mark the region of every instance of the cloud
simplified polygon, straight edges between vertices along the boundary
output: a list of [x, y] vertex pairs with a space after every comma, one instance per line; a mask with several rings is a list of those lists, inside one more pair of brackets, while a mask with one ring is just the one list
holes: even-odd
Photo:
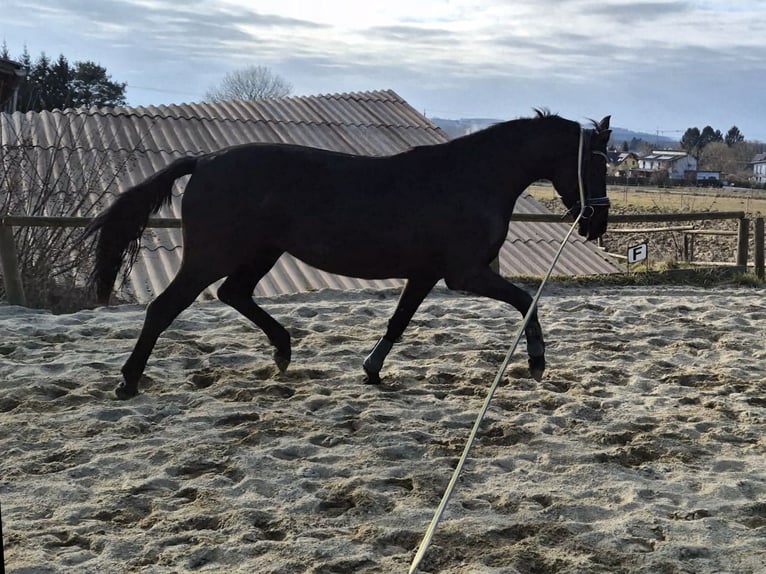
[[414, 45], [425, 45], [441, 47], [449, 46], [460, 41], [459, 36], [453, 32], [445, 29], [438, 29], [427, 27], [408, 25], [399, 25], [395, 26], [377, 26], [366, 29], [365, 34], [371, 37], [395, 43], [403, 43], [409, 46]]
[[[27, 46], [34, 58], [42, 49], [52, 56], [63, 53], [71, 60], [93, 59], [105, 66], [116, 81], [128, 81], [131, 104], [196, 100], [227, 71], [250, 64], [268, 66], [295, 85], [296, 94], [391, 88], [428, 106], [502, 117], [528, 113], [532, 106], [546, 105], [563, 113], [579, 110], [596, 117], [618, 108], [636, 123], [673, 120], [668, 108], [691, 117], [697, 111], [729, 118], [726, 107], [753, 106], [740, 112], [758, 123], [755, 98], [766, 90], [763, 63], [766, 59], [766, 8], [757, 0], [651, 0], [628, 2], [613, 0], [422, 0], [392, 0], [364, 5], [331, 0], [309, 4], [301, 0], [187, 0], [181, 3], [168, 0], [5, 0], [3, 34], [12, 54]], [[716, 110], [705, 102], [716, 102]], [[152, 88], [143, 93], [137, 87]]]
[[633, 24], [673, 19], [691, 12], [693, 7], [691, 2], [679, 0], [671, 0], [666, 2], [659, 1], [604, 3], [600, 2], [583, 6], [582, 11], [586, 14], [596, 16], [602, 16], [612, 21], [622, 24]]

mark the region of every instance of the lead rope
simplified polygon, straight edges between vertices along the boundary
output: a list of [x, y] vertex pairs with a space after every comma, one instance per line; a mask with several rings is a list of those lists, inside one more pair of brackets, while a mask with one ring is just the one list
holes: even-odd
[[413, 574], [417, 569], [425, 554], [456, 485], [482, 422], [487, 412], [493, 397], [502, 379], [527, 325], [536, 309], [544, 287], [561, 255], [565, 246], [584, 213], [586, 207], [585, 196], [582, 174], [582, 162], [584, 139], [584, 131], [581, 127], [578, 151], [578, 180], [580, 199], [580, 211], [562, 242], [537, 291], [512, 344], [489, 390], [482, 407], [474, 423], [463, 451], [439, 505], [413, 559], [408, 574]]

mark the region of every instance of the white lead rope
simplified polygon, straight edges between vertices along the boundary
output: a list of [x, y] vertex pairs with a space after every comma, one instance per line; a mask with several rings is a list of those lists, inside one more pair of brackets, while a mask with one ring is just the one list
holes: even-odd
[[474, 423], [463, 451], [449, 483], [413, 559], [408, 574], [412, 574], [416, 571], [428, 548], [441, 518], [456, 485], [482, 422], [487, 412], [493, 397], [502, 379], [527, 325], [536, 309], [544, 287], [547, 282], [567, 243], [584, 213], [586, 208], [584, 187], [582, 177], [582, 162], [584, 133], [581, 129], [578, 153], [578, 181], [580, 197], [580, 211], [561, 244], [547, 271], [517, 332], [514, 342], [507, 352], [504, 360], [489, 390], [482, 407]]

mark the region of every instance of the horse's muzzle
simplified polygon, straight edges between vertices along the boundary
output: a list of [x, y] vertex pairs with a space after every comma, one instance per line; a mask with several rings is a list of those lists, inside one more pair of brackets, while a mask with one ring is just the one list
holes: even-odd
[[594, 240], [599, 238], [606, 232], [609, 208], [609, 205], [594, 205], [586, 207], [585, 212], [580, 220], [579, 225], [578, 233], [589, 240]]

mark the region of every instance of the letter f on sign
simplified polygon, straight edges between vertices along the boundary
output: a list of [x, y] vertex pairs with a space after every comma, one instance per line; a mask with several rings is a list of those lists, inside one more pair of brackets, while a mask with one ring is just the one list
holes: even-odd
[[648, 244], [645, 242], [640, 244], [629, 247], [627, 251], [627, 260], [629, 264], [637, 263], [646, 259], [648, 255]]

